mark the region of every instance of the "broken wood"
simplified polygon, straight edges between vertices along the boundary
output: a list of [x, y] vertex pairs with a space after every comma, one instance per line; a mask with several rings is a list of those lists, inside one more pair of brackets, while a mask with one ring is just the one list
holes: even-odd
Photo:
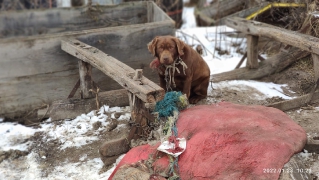
[[253, 69], [257, 69], [258, 67], [258, 36], [248, 35], [247, 36], [247, 60], [246, 67]]
[[282, 71], [284, 69], [294, 62], [295, 62], [304, 57], [311, 54], [309, 52], [298, 49], [300, 48], [293, 47], [289, 47], [291, 48], [286, 51], [282, 51], [275, 55], [269, 58], [265, 61], [259, 62], [259, 68], [255, 69], [241, 68], [226, 72], [211, 75], [211, 81], [214, 82], [218, 82], [228, 80], [245, 80], [258, 79], [272, 74], [278, 72]]
[[81, 92], [80, 93], [81, 95], [81, 99], [90, 98], [94, 97], [93, 93], [89, 90], [93, 89], [92, 72], [92, 67], [90, 64], [80, 60], [78, 61], [79, 67], [80, 85]]
[[241, 59], [235, 68], [236, 69], [240, 68], [240, 67], [246, 58], [247, 56], [247, 52], [246, 52]]
[[77, 82], [68, 96], [68, 98], [73, 98], [77, 90], [80, 86], [80, 78]]
[[[310, 103], [319, 102], [319, 92], [315, 92], [312, 94], [310, 93], [293, 99], [284, 101], [278, 102], [272, 104], [266, 105], [269, 107], [273, 107], [279, 109], [283, 111], [285, 111], [293, 109], [298, 108], [307, 104], [308, 103]], [[310, 98], [310, 102], [309, 100]]]
[[[97, 110], [97, 107], [96, 98], [91, 98], [87, 99], [69, 99], [61, 100], [53, 102], [51, 106], [48, 114], [50, 115], [52, 121], [63, 119], [72, 119], [84, 113], [87, 113], [93, 110]], [[115, 90], [103, 92], [99, 93], [98, 96], [99, 104], [103, 105], [116, 106], [127, 106], [130, 104], [129, 103], [127, 95], [127, 91], [124, 89], [120, 90]]]
[[300, 49], [308, 51], [312, 53], [319, 54], [319, 38], [317, 38], [313, 36], [304, 34], [294, 31], [292, 31], [288, 30], [264, 23], [263, 23], [256, 21], [247, 20], [243, 18], [235, 17], [231, 17], [233, 18], [228, 18], [226, 21], [226, 25], [244, 33], [257, 36], [262, 36], [274, 39], [275, 40], [292, 46], [300, 48]]
[[61, 48], [65, 51], [74, 56], [84, 61], [89, 63], [113, 79], [117, 82], [123, 87], [134, 94], [144, 102], [150, 102], [150, 99], [160, 100], [164, 97], [165, 91], [158, 85], [148, 79], [144, 76], [139, 80], [134, 81], [133, 78], [135, 74], [135, 70], [125, 64], [110, 56], [104, 53], [98, 49], [90, 46], [80, 41], [73, 39], [66, 40], [62, 40]]

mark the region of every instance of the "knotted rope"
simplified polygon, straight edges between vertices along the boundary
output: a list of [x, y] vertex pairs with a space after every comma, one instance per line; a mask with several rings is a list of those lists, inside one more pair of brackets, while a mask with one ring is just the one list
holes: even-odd
[[174, 81], [175, 71], [177, 71], [180, 75], [180, 71], [177, 66], [177, 65], [181, 64], [183, 68], [183, 72], [185, 76], [186, 74], [185, 70], [188, 68], [187, 66], [179, 56], [174, 62], [173, 64], [169, 65], [165, 65], [166, 69], [165, 70], [165, 76], [166, 86], [166, 90], [169, 91], [173, 90], [173, 88], [176, 88], [175, 79]]

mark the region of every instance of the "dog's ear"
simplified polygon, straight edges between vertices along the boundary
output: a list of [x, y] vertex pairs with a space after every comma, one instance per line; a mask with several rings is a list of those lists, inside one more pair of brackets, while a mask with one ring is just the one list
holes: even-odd
[[173, 39], [175, 42], [177, 46], [179, 56], [180, 56], [184, 55], [184, 51], [185, 43], [179, 39], [175, 37]]
[[148, 43], [148, 50], [153, 54], [151, 55], [156, 56], [156, 52], [155, 48], [156, 50], [156, 46], [158, 39], [158, 37], [155, 37], [152, 41]]

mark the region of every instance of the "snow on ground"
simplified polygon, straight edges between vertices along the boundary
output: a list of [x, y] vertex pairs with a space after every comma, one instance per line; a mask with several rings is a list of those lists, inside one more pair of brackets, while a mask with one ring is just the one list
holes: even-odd
[[[120, 112], [123, 110], [129, 112], [126, 108], [122, 108], [118, 107], [109, 108], [109, 106], [102, 106], [98, 112], [92, 111], [87, 114], [83, 114], [71, 121], [64, 121], [63, 124], [56, 126], [52, 124], [42, 124], [42, 129], [48, 132], [47, 141], [58, 139], [63, 143], [61, 150], [70, 147], [79, 147], [92, 142], [93, 141], [98, 140], [99, 131], [103, 131], [105, 127], [110, 123], [106, 121], [108, 117], [104, 112]], [[96, 130], [94, 131], [94, 135], [87, 136], [86, 133], [94, 127], [91, 125], [99, 121], [102, 125]], [[118, 120], [129, 119], [130, 115], [128, 113], [121, 116]]]
[[[44, 132], [48, 135], [45, 137], [47, 141], [58, 139], [64, 144], [59, 148], [64, 149], [71, 147], [79, 147], [98, 139], [98, 132], [86, 137], [87, 132], [92, 129], [92, 124], [98, 121], [102, 122], [102, 126], [96, 131], [101, 131], [107, 124], [106, 119], [109, 118], [104, 112], [113, 112], [128, 111], [128, 109], [117, 107], [111, 108], [104, 106], [98, 111], [93, 111], [87, 114], [82, 114], [73, 120], [65, 121], [59, 125], [49, 124], [50, 120], [41, 124], [41, 128], [35, 129], [31, 127], [27, 127], [14, 123], [4, 123], [0, 117], [0, 136], [2, 140], [0, 142], [0, 151], [7, 151], [13, 149], [24, 151], [28, 149], [31, 145], [27, 141], [29, 137], [33, 136], [35, 132]], [[206, 49], [203, 56], [210, 68], [212, 74], [233, 70], [243, 55], [237, 52], [238, 49], [245, 49], [245, 40], [238, 38], [231, 38], [225, 35], [225, 32], [230, 33], [234, 30], [225, 26], [197, 28], [193, 14], [194, 8], [185, 7], [183, 13], [185, 23], [180, 30], [178, 30], [176, 36], [182, 39], [189, 44], [194, 45], [202, 44]], [[123, 156], [120, 157], [110, 170], [100, 175], [98, 171], [102, 168], [103, 164], [99, 158], [89, 159], [84, 155], [79, 160], [83, 162], [74, 163], [64, 162], [62, 166], [55, 167], [54, 171], [46, 179], [107, 179], [114, 169], [116, 165]], [[29, 155], [25, 156], [25, 161], [17, 166], [4, 160], [0, 165], [0, 179], [16, 179], [17, 175], [21, 179], [41, 179], [41, 172], [38, 166], [37, 154], [31, 151]], [[292, 98], [283, 94], [281, 88], [287, 85], [279, 85], [271, 83], [267, 83], [254, 81], [224, 81], [226, 82], [215, 83], [211, 85], [215, 88], [242, 88], [245, 86], [250, 86], [260, 91], [263, 95], [255, 95], [262, 100], [269, 97], [278, 96], [287, 99]], [[230, 54], [219, 54], [215, 50], [215, 46], [222, 50], [227, 50]], [[130, 116], [128, 113], [118, 118], [124, 120], [128, 120]]]
[[245, 91], [247, 86], [248, 87], [253, 88], [262, 93], [262, 95], [255, 93], [257, 94], [249, 94], [250, 96], [254, 96], [254, 98], [260, 100], [264, 100], [267, 98], [276, 97], [280, 97], [284, 99], [292, 99], [292, 97], [290, 97], [284, 94], [283, 93], [282, 87], [286, 87], [288, 85], [273, 84], [275, 83], [268, 82], [270, 83], [261, 82], [250, 80], [233, 80], [231, 81], [225, 81], [217, 83], [212, 83], [213, 88], [218, 89], [226, 88], [236, 90], [240, 90]]
[[[110, 176], [111, 171], [99, 174], [100, 169], [103, 167], [103, 163], [100, 158], [91, 159], [87, 159], [86, 155], [84, 155], [78, 160], [82, 161], [77, 163], [62, 162], [63, 165], [55, 167], [54, 171], [45, 178], [43, 178], [38, 163], [40, 158], [45, 159], [45, 156], [41, 157], [36, 153], [29, 149], [32, 142], [26, 140], [35, 134], [35, 132], [44, 132], [46, 141], [58, 140], [62, 143], [61, 150], [71, 147], [79, 147], [92, 142], [93, 141], [98, 140], [99, 131], [103, 131], [109, 122], [105, 122], [109, 117], [105, 114], [112, 113], [110, 117], [114, 118], [114, 113], [112, 112], [129, 112], [129, 107], [116, 107], [102, 106], [99, 111], [92, 111], [87, 114], [83, 114], [72, 120], [64, 120], [61, 124], [57, 125], [50, 123], [50, 119], [49, 119], [40, 125], [41, 127], [37, 129], [30, 127], [26, 127], [16, 123], [0, 123], [0, 136], [2, 139], [0, 142], [0, 151], [16, 150], [32, 152], [25, 157], [20, 157], [21, 159], [17, 166], [12, 162], [5, 160], [0, 163], [0, 180], [30, 179], [35, 180], [46, 179], [51, 180], [78, 179], [76, 180], [100, 179], [106, 179]], [[102, 123], [99, 129], [93, 131], [94, 133], [89, 135], [85, 134], [93, 128], [92, 125], [98, 121]], [[128, 121], [130, 117], [130, 113], [125, 113], [119, 117], [118, 120], [123, 121]]]
[[1, 123], [0, 126], [0, 135], [1, 139], [0, 144], [0, 151], [7, 151], [11, 149], [14, 150], [18, 150], [23, 151], [27, 150], [28, 146], [30, 145], [28, 141], [27, 143], [26, 141], [29, 137], [33, 136], [36, 131], [35, 129], [26, 127], [22, 125], [15, 123]]

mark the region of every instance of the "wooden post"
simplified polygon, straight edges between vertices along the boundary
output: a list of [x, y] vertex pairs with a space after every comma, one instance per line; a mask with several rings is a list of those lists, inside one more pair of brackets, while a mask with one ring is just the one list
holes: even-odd
[[92, 92], [93, 91], [89, 91], [93, 88], [92, 73], [92, 67], [90, 64], [85, 62], [81, 60], [80, 59], [78, 63], [79, 65], [80, 82], [81, 98], [82, 99], [90, 98], [94, 97], [94, 96]]
[[247, 36], [247, 62], [246, 66], [249, 68], [254, 69], [258, 68], [258, 36], [248, 35]]

